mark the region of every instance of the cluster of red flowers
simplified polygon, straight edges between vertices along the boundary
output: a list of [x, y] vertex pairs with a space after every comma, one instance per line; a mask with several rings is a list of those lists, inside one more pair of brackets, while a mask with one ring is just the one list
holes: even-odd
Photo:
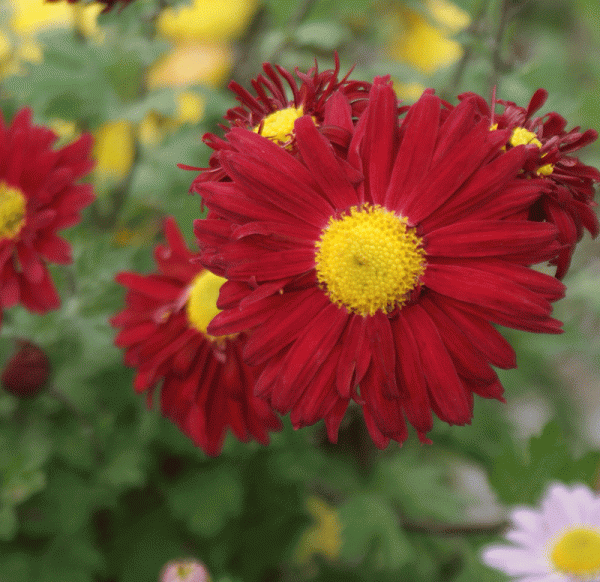
[[94, 196], [91, 184], [76, 184], [77, 180], [89, 173], [94, 164], [90, 157], [92, 138], [87, 133], [73, 143], [56, 151], [51, 147], [57, 138], [56, 134], [46, 127], [31, 125], [31, 110], [25, 108], [18, 112], [8, 128], [0, 114], [0, 324], [4, 309], [20, 303], [31, 311], [40, 314], [59, 307], [60, 301], [47, 268], [48, 263], [66, 264], [72, 262], [70, 245], [57, 235], [57, 231], [79, 223], [81, 210], [92, 202]]
[[[563, 277], [584, 227], [595, 237], [599, 225], [593, 210], [593, 186], [600, 174], [570, 154], [597, 138], [596, 131], [565, 130], [565, 120], [555, 113], [533, 118], [547, 94], [538, 90], [526, 109], [502, 100], [488, 105], [479, 95], [464, 94], [455, 108], [428, 91], [411, 107], [400, 107], [388, 78], [377, 78], [371, 83], [340, 79], [336, 70], [298, 74], [300, 86], [288, 71], [268, 64], [253, 84], [255, 97], [235, 83], [231, 85], [241, 105], [227, 112], [224, 139], [208, 133], [203, 139], [214, 150], [209, 164], [191, 184], [209, 210], [207, 218], [194, 222], [200, 252], [191, 255], [171, 220], [166, 225], [170, 247], [157, 248], [158, 274], [143, 277], [129, 272], [117, 278], [128, 289], [127, 308], [112, 321], [122, 328], [116, 343], [127, 348], [126, 363], [137, 368], [136, 390], [150, 390], [162, 379], [161, 409], [207, 452], [218, 454], [227, 424], [244, 441], [251, 435], [262, 443], [279, 424], [271, 411], [289, 415], [296, 429], [324, 419], [330, 441], [335, 442], [341, 420], [351, 402], [361, 407], [368, 430], [378, 448], [407, 439], [407, 420], [425, 443], [433, 422], [432, 413], [451, 425], [471, 422], [474, 395], [502, 400], [503, 389], [493, 368], [515, 368], [515, 352], [494, 326], [498, 325], [540, 333], [561, 333], [561, 323], [551, 317], [552, 303], [564, 295]], [[556, 278], [530, 268], [541, 261], [557, 265]]]
[[[551, 317], [552, 303], [564, 295], [562, 280], [585, 228], [595, 237], [600, 229], [593, 209], [594, 183], [600, 182], [600, 172], [581, 163], [572, 153], [598, 138], [596, 131], [565, 130], [566, 121], [556, 113], [534, 116], [547, 97], [545, 90], [536, 91], [527, 108], [469, 93], [461, 95], [455, 108], [428, 89], [412, 107], [400, 107], [388, 77], [367, 83], [339, 77], [339, 63], [331, 70], [292, 74], [270, 63], [253, 83], [256, 97], [232, 83], [240, 105], [227, 112], [224, 139], [208, 133], [204, 139], [213, 150], [209, 164], [191, 184], [208, 209], [207, 218], [194, 222], [199, 251], [190, 252], [173, 218], [165, 223], [168, 245], [156, 247], [157, 274], [120, 273], [116, 280], [127, 288], [126, 308], [112, 319], [126, 364], [136, 368], [135, 390], [149, 394], [161, 383], [160, 409], [208, 454], [219, 454], [228, 426], [241, 441], [269, 442], [269, 432], [282, 427], [275, 413], [288, 414], [297, 429], [324, 419], [331, 442], [350, 403], [361, 408], [372, 439], [379, 448], [408, 438], [407, 420], [425, 443], [435, 415], [447, 423], [461, 425], [471, 421], [474, 395], [502, 400], [503, 389], [493, 368], [515, 367], [515, 352], [494, 326], [498, 325], [540, 333], [561, 333], [561, 323]], [[93, 200], [92, 186], [75, 182], [91, 170], [89, 134], [59, 151], [51, 148], [57, 136], [47, 128], [31, 125], [31, 111], [22, 109], [7, 128], [0, 117], [0, 310], [18, 303], [40, 314], [61, 304], [46, 264], [70, 262], [70, 247], [56, 232], [78, 222], [80, 210]], [[555, 278], [531, 268], [544, 261], [556, 266]], [[1, 378], [11, 388], [18, 373]], [[41, 361], [37, 378], [49, 368]]]

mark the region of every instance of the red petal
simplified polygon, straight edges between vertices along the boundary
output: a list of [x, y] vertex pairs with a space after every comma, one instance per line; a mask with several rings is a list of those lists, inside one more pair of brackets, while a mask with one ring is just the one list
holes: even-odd
[[411, 108], [401, 128], [404, 133], [393, 167], [388, 187], [385, 196], [384, 206], [388, 208], [398, 208], [408, 202], [404, 197], [407, 192], [413, 191], [423, 178], [428, 173], [438, 133], [440, 109], [440, 99], [426, 92]]
[[500, 276], [486, 269], [486, 265], [482, 262], [480, 268], [476, 268], [454, 264], [441, 264], [430, 262], [427, 267], [422, 279], [424, 285], [442, 295], [475, 305], [496, 310], [514, 317], [518, 317], [522, 319], [532, 318], [539, 319], [548, 316], [552, 309], [550, 303], [542, 296], [516, 283], [508, 278]]
[[515, 222], [495, 220], [485, 221], [466, 221], [447, 225], [428, 233], [425, 238], [425, 249], [428, 256], [463, 257], [478, 257], [517, 254], [531, 257], [530, 264], [538, 262], [537, 258], [540, 252], [546, 253], [546, 247], [554, 242], [558, 233], [552, 225], [525, 221]]
[[441, 338], [437, 327], [424, 309], [417, 304], [412, 309], [406, 311], [405, 320], [412, 330], [416, 330], [415, 338], [418, 345], [430, 396], [441, 412], [440, 418], [449, 423], [461, 425], [470, 422], [472, 415], [472, 396], [465, 389], [457, 373], [453, 362]]
[[304, 116], [295, 121], [296, 142], [303, 160], [308, 169], [327, 199], [336, 210], [342, 210], [359, 203], [356, 192], [348, 180], [346, 174], [336, 159], [331, 145], [317, 130], [310, 116]]

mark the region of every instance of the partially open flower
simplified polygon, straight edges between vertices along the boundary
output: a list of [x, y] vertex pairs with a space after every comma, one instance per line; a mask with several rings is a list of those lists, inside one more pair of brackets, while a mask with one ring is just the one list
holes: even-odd
[[[286, 149], [295, 151], [294, 121], [304, 115], [310, 115], [316, 124], [333, 142], [347, 147], [351, 134], [338, 117], [344, 117], [343, 107], [349, 107], [350, 118], [356, 119], [366, 105], [370, 83], [349, 79], [349, 73], [341, 79], [338, 79], [340, 64], [336, 53], [335, 58], [335, 68], [319, 72], [317, 65], [305, 73], [295, 70], [296, 77], [281, 66], [263, 63], [264, 74], [251, 81], [256, 97], [233, 80], [228, 87], [235, 93], [240, 105], [228, 110], [224, 117], [230, 127], [222, 126], [226, 132], [233, 127], [242, 127], [264, 136]], [[179, 164], [183, 169], [204, 170], [193, 182], [190, 191], [197, 191], [198, 185], [204, 182], [227, 179], [227, 174], [221, 167], [218, 154], [221, 150], [230, 150], [234, 147], [228, 141], [208, 132], [203, 139], [208, 146], [215, 150], [209, 161], [209, 168], [198, 168]], [[341, 102], [338, 107], [325, 107], [334, 94]]]
[[0, 115], [0, 319], [2, 309], [20, 303], [33, 312], [42, 313], [59, 307], [60, 301], [47, 268], [47, 263], [66, 264], [72, 262], [70, 245], [57, 235], [57, 231], [80, 222], [80, 211], [94, 200], [93, 190], [91, 184], [76, 184], [77, 180], [89, 172], [95, 163], [89, 156], [92, 144], [92, 137], [87, 133], [70, 145], [57, 150], [51, 147], [57, 138], [56, 134], [46, 127], [31, 125], [31, 110], [24, 108], [16, 114], [11, 125], [6, 127]]
[[[523, 178], [543, 178], [546, 182], [544, 194], [530, 206], [527, 214], [530, 220], [551, 222], [559, 231], [559, 241], [563, 247], [551, 263], [557, 266], [556, 277], [562, 279], [568, 270], [576, 244], [581, 240], [585, 228], [596, 238], [600, 229], [598, 219], [593, 209], [596, 205], [594, 183], [600, 182], [600, 172], [595, 168], [585, 165], [571, 154], [596, 140], [599, 133], [591, 129], [581, 132], [578, 126], [566, 132], [567, 121], [555, 111], [541, 116], [534, 115], [546, 101], [549, 92], [539, 89], [534, 93], [526, 109], [510, 101], [496, 100], [490, 107], [484, 99], [471, 93], [462, 94], [460, 98], [473, 98], [477, 100], [482, 114], [490, 119], [490, 129], [509, 129], [511, 134], [506, 147], [510, 148], [519, 145], [528, 145], [529, 157], [521, 174]], [[500, 113], [495, 112], [495, 105], [500, 105], [505, 109]]]
[[207, 333], [207, 327], [219, 310], [216, 305], [220, 288], [226, 280], [205, 269], [197, 262], [190, 261], [198, 256], [189, 250], [173, 218], [168, 218], [165, 225], [168, 246], [159, 245], [154, 251], [159, 272], [145, 276], [131, 272], [123, 272], [116, 276], [116, 281], [128, 288], [126, 298], [127, 308], [111, 319], [112, 325], [123, 328], [114, 340], [117, 346], [125, 348], [125, 363], [138, 369], [133, 388], [138, 392], [148, 391], [149, 404], [156, 385], [162, 382], [160, 401], [163, 414], [177, 424], [181, 430], [209, 455], [219, 455], [228, 426], [239, 440], [247, 441], [253, 438], [265, 445], [269, 440], [268, 431], [281, 429], [280, 423], [265, 401], [254, 396], [254, 385], [261, 368], [252, 368], [243, 362], [241, 355], [248, 336], [244, 333], [216, 337]]
[[49, 377], [51, 370], [49, 359], [43, 351], [36, 345], [28, 341], [19, 340], [19, 350], [7, 361], [1, 377], [1, 383], [5, 390], [18, 397], [23, 398], [28, 398], [37, 395], [44, 387]]

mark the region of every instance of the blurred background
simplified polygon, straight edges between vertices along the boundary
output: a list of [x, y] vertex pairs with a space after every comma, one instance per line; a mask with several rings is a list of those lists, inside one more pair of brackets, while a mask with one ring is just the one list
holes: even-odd
[[[541, 113], [556, 111], [568, 120], [568, 127], [600, 128], [600, 6], [596, 0], [344, 0], [188, 0], [137, 0], [103, 15], [100, 3], [0, 0], [0, 106], [6, 122], [23, 106], [32, 106], [36, 123], [50, 126], [64, 145], [86, 131], [95, 135], [93, 181], [98, 200], [84, 212], [83, 222], [64, 233], [74, 248], [74, 264], [50, 269], [63, 299], [61, 309], [39, 317], [18, 306], [6, 311], [0, 334], [0, 370], [14, 351], [16, 338], [31, 339], [47, 353], [53, 369], [50, 387], [34, 399], [22, 400], [0, 389], [0, 582], [132, 582], [157, 580], [168, 561], [189, 558], [204, 563], [215, 582], [337, 581], [498, 581], [507, 579], [480, 564], [479, 548], [502, 534], [508, 508], [517, 503], [535, 503], [551, 479], [597, 485], [600, 465], [600, 246], [585, 233], [565, 281], [568, 296], [556, 304], [554, 315], [565, 323], [563, 336], [543, 336], [502, 329], [518, 354], [518, 369], [500, 372], [507, 404], [476, 399], [472, 426], [450, 427], [439, 421], [430, 435], [434, 444], [422, 447], [413, 433], [404, 446], [377, 451], [366, 434], [359, 415], [349, 411], [342, 424], [338, 446], [328, 444], [321, 424], [295, 432], [287, 422], [268, 447], [227, 439], [221, 456], [209, 458], [132, 390], [133, 371], [124, 366], [107, 319], [123, 307], [123, 290], [113, 280], [119, 270], [149, 273], [165, 215], [174, 215], [188, 241], [193, 244], [192, 221], [202, 216], [199, 196], [187, 194], [195, 173], [177, 168], [177, 163], [206, 167], [211, 150], [200, 141], [206, 131], [218, 133], [223, 114], [236, 103], [226, 86], [231, 79], [248, 88], [266, 60], [305, 72], [317, 61], [320, 70], [334, 67], [334, 50], [339, 54], [342, 76], [354, 66], [352, 78], [371, 81], [375, 75], [391, 75], [399, 98], [412, 104], [428, 86], [453, 104], [464, 90], [509, 100], [525, 107], [537, 87], [550, 91]], [[579, 153], [584, 164], [600, 166], [600, 150], [596, 142]]]

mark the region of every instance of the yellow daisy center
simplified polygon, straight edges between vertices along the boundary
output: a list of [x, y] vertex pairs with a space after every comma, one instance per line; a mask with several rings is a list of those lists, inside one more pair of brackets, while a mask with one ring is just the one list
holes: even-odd
[[208, 326], [214, 317], [221, 311], [216, 306], [221, 286], [225, 283], [226, 279], [218, 276], [208, 271], [203, 271], [194, 278], [192, 282], [189, 297], [186, 305], [186, 309], [188, 320], [192, 326], [203, 334], [212, 339], [212, 337], [206, 333]]
[[181, 580], [185, 580], [192, 572], [193, 570], [193, 566], [189, 564], [185, 564], [183, 565], [179, 565], [177, 568], [177, 575]]
[[556, 569], [565, 574], [577, 576], [588, 576], [600, 574], [600, 532], [596, 530], [587, 528], [578, 528], [569, 531], [559, 538], [552, 549], [550, 557], [552, 562]]
[[[540, 150], [543, 144], [537, 139], [536, 134], [522, 127], [516, 127], [513, 132], [509, 141], [510, 145], [514, 146], [532, 144], [536, 145]], [[539, 167], [536, 172], [537, 174], [546, 176], [551, 174], [553, 171], [553, 164], [546, 164]]]
[[[270, 114], [264, 119], [262, 128], [261, 135], [281, 144], [287, 142], [293, 134], [295, 120], [303, 116], [303, 107], [296, 108], [292, 106], [281, 110], [276, 111]], [[260, 125], [253, 128], [254, 133], [259, 133]]]
[[536, 134], [522, 127], [515, 127], [513, 131], [509, 141], [510, 145], [514, 146], [531, 144], [535, 144], [538, 148], [542, 148], [542, 143], [537, 139]]
[[416, 234], [414, 229], [407, 226], [407, 218], [400, 217], [378, 205], [366, 205], [351, 207], [349, 213], [339, 218], [332, 217], [316, 243], [316, 271], [318, 280], [332, 302], [346, 307], [349, 311], [363, 316], [372, 315], [379, 310], [389, 312], [405, 303], [411, 290], [415, 288], [425, 269], [425, 253], [421, 245], [422, 241]]
[[20, 190], [10, 187], [5, 183], [0, 181], [0, 239], [7, 238], [16, 238], [25, 222], [26, 208], [26, 199]]

